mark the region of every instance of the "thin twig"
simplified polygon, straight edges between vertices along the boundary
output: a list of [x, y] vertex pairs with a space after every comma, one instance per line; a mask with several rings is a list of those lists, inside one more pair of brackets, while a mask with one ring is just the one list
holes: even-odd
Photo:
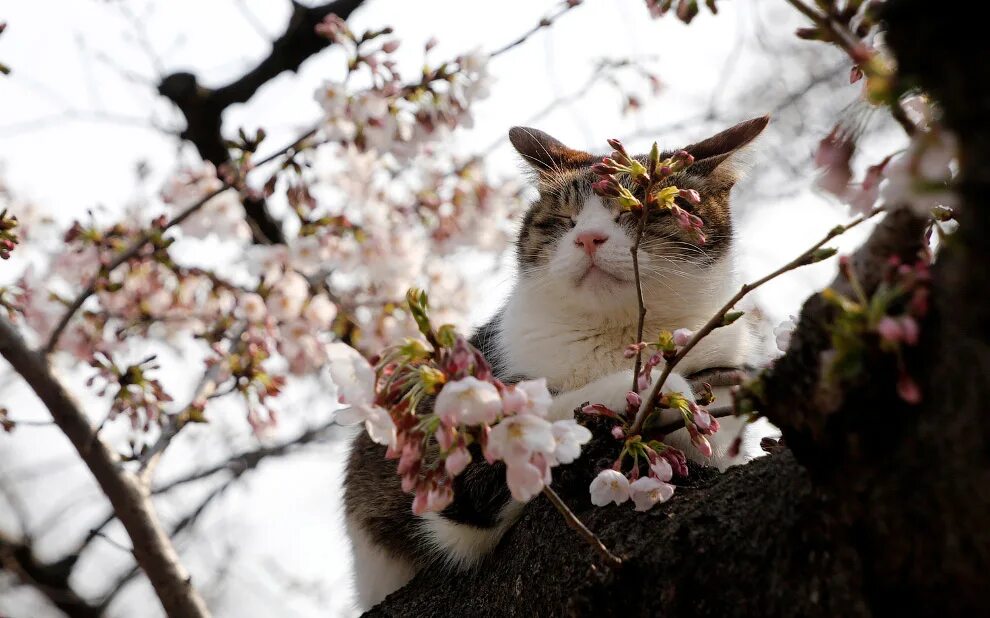
[[826, 236], [794, 259], [767, 275], [750, 283], [744, 284], [734, 296], [702, 326], [665, 366], [649, 395], [643, 399], [634, 422], [628, 431], [628, 435], [636, 435], [640, 433], [666, 380], [676, 365], [709, 333], [723, 324], [726, 314], [744, 297], [757, 288], [783, 274], [802, 266], [812, 263], [811, 258], [814, 253], [834, 238], [855, 227], [883, 211], [881, 206], [870, 212], [859, 216], [847, 224], [838, 226], [829, 231]]
[[639, 344], [643, 341], [643, 334], [647, 310], [645, 304], [641, 280], [641, 276], [638, 257], [639, 248], [643, 237], [648, 214], [648, 205], [654, 182], [655, 169], [651, 169], [649, 180], [645, 195], [645, 201], [643, 205], [634, 245], [630, 248], [633, 264], [638, 306], [638, 318], [637, 333], [635, 341], [637, 347], [631, 388], [632, 393], [639, 393], [638, 380], [642, 365], [642, 348]]
[[569, 508], [555, 491], [550, 486], [544, 486], [543, 493], [563, 516], [569, 526], [573, 529], [596, 550], [606, 563], [612, 568], [616, 568], [622, 566], [622, 559], [612, 553], [597, 536], [586, 527]]
[[[862, 51], [863, 43], [851, 32], [844, 25], [837, 22], [828, 15], [821, 13], [801, 0], [785, 0], [792, 6], [830, 34], [833, 42], [844, 51], [857, 66], [862, 63]], [[909, 118], [899, 101], [894, 101], [889, 104], [892, 115], [909, 137], [915, 135], [919, 129]]]
[[[188, 207], [161, 227], [143, 232], [133, 243], [108, 264], [104, 270], [93, 277], [88, 285], [73, 300], [53, 331], [43, 349], [45, 355], [51, 354], [55, 349], [59, 339], [72, 318], [90, 296], [96, 292], [98, 281], [135, 256], [157, 235], [181, 223], [205, 205], [208, 201], [233, 186], [223, 180], [221, 186]], [[257, 169], [297, 148], [317, 132], [318, 127], [314, 127], [299, 138], [256, 163], [248, 173]]]
[[493, 51], [488, 54], [489, 58], [494, 58], [524, 43], [533, 35], [543, 29], [548, 28], [560, 17], [578, 5], [565, 1], [562, 7], [556, 12], [541, 19], [538, 24], [511, 42]]

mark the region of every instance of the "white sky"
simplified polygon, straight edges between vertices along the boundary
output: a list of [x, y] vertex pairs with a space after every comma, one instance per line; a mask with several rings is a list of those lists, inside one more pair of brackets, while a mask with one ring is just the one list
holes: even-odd
[[[222, 85], [268, 52], [267, 39], [281, 32], [288, 14], [287, 0], [172, 0], [168, 1], [0, 0], [0, 17], [10, 24], [0, 40], [0, 60], [13, 68], [13, 75], [0, 81], [0, 163], [11, 189], [67, 223], [96, 207], [118, 213], [135, 195], [134, 170], [139, 160], [150, 163], [153, 175], [143, 191], [155, 191], [181, 155], [193, 155], [155, 127], [180, 128], [182, 120], [152, 88], [158, 76], [178, 69], [194, 70], [206, 85]], [[790, 36], [796, 22], [781, 2], [720, 3], [721, 14], [713, 18], [705, 10], [689, 28], [670, 18], [651, 22], [641, 0], [588, 0], [553, 26], [492, 63], [493, 94], [476, 108], [475, 129], [460, 134], [457, 145], [466, 155], [501, 140], [490, 161], [497, 174], [517, 175], [517, 164], [504, 136], [511, 125], [523, 124], [555, 97], [570, 95], [587, 81], [594, 60], [604, 56], [657, 56], [654, 66], [667, 88], [637, 116], [621, 117], [614, 89], [599, 85], [571, 105], [557, 109], [535, 124], [573, 146], [603, 150], [605, 139], [694, 117], [714, 98], [732, 122], [767, 112], [770, 102], [755, 101], [752, 108], [723, 109], [767, 61], [751, 48], [757, 22], [778, 28], [778, 36]], [[349, 558], [337, 524], [342, 447], [337, 444], [271, 463], [241, 483], [206, 514], [202, 533], [186, 555], [194, 574], [232, 544], [242, 551], [231, 564], [230, 583], [214, 600], [220, 617], [346, 615], [351, 594], [344, 584]], [[349, 20], [353, 28], [395, 26], [407, 76], [418, 72], [422, 44], [433, 35], [441, 42], [431, 57], [446, 58], [473, 48], [494, 49], [515, 38], [558, 4], [550, 1], [370, 0]], [[741, 268], [750, 279], [786, 261], [849, 215], [807, 190], [793, 197], [745, 205], [747, 216], [738, 221]], [[284, 74], [264, 87], [249, 103], [227, 110], [227, 129], [265, 127], [275, 148], [310, 126], [320, 113], [311, 95], [322, 79], [341, 76], [341, 54], [330, 50], [307, 62], [298, 75]], [[69, 524], [46, 528], [40, 544], [52, 557], [79, 538], [81, 521], [98, 521], [104, 510], [85, 471], [71, 466], [23, 488], [32, 510], [73, 509]], [[12, 436], [0, 435], [0, 470], [9, 478], [44, 461], [72, 461], [63, 439], [54, 430], [23, 428]], [[776, 322], [794, 312], [802, 299], [831, 276], [832, 265], [775, 281], [758, 297], [765, 312]], [[167, 476], [189, 466], [182, 458], [209, 444], [251, 446], [237, 417], [189, 437], [162, 472]], [[105, 583], [105, 564], [120, 563], [119, 551], [105, 543], [81, 564], [80, 589], [96, 591]], [[712, 127], [689, 126], [676, 132], [631, 140], [631, 146], [645, 149], [654, 138], [670, 148], [698, 139]], [[145, 584], [132, 586], [113, 608], [113, 616], [148, 616]], [[327, 416], [328, 411], [307, 408], [303, 389], [287, 398], [301, 403], [287, 415], [290, 430]], [[321, 590], [318, 602], [301, 595], [280, 599], [279, 592], [288, 580]], [[23, 590], [0, 601], [0, 613], [18, 614], [32, 598]], [[479, 320], [508, 289], [503, 282], [475, 312]], [[810, 140], [805, 159], [792, 163], [810, 178]], [[31, 400], [6, 387], [2, 403]], [[183, 510], [165, 502], [160, 508], [167, 520]], [[0, 525], [9, 530], [10, 514], [0, 499]], [[811, 128], [824, 135], [828, 124], [817, 119]], [[81, 373], [64, 366], [68, 379], [79, 382]], [[757, 154], [752, 175], [766, 173]], [[87, 398], [87, 406], [98, 416], [99, 402]], [[780, 140], [772, 123], [765, 140]], [[135, 20], [126, 19], [117, 5], [127, 6]], [[121, 529], [109, 529], [116, 540], [125, 538]], [[846, 248], [863, 236], [842, 241]]]

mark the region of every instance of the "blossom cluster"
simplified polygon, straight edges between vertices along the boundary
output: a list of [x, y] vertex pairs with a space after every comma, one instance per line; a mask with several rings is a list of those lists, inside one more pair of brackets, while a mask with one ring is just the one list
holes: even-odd
[[852, 133], [838, 125], [820, 142], [815, 155], [815, 165], [824, 171], [818, 181], [818, 186], [850, 205], [854, 212], [869, 213], [879, 202], [894, 206], [908, 206], [921, 217], [931, 217], [935, 209], [952, 209], [957, 203], [951, 189], [956, 158], [956, 149], [954, 136], [936, 123], [931, 123], [927, 130], [917, 130], [907, 149], [887, 157], [868, 168], [861, 182], [854, 184], [851, 162], [855, 149], [855, 141]]
[[13, 230], [18, 226], [18, 221], [16, 216], [9, 214], [6, 209], [0, 212], [0, 259], [9, 259], [11, 253], [19, 241], [18, 234]]
[[832, 351], [829, 372], [834, 380], [848, 382], [859, 379], [865, 356], [875, 347], [894, 357], [898, 370], [896, 390], [900, 398], [911, 405], [920, 403], [922, 394], [915, 378], [908, 373], [903, 354], [904, 348], [917, 345], [920, 333], [919, 321], [928, 314], [931, 277], [929, 259], [922, 257], [912, 264], [903, 263], [895, 255], [888, 261], [882, 281], [870, 296], [865, 295], [848, 260], [840, 259], [840, 271], [850, 283], [854, 293], [853, 297], [846, 296], [831, 288], [824, 290], [822, 296], [840, 310], [831, 328]]
[[[399, 45], [398, 41], [390, 37], [392, 28], [368, 31], [358, 35], [338, 16], [330, 15], [317, 28], [317, 32], [341, 45], [348, 53], [347, 77], [341, 81], [324, 83], [317, 91], [317, 98], [325, 112], [325, 133], [329, 139], [345, 144], [352, 144], [362, 150], [375, 150], [401, 158], [413, 156], [422, 145], [443, 137], [450, 130], [462, 125], [469, 126], [473, 123], [470, 110], [473, 102], [488, 95], [489, 80], [486, 55], [477, 51], [461, 55], [452, 62], [442, 62], [433, 67], [427, 62], [418, 81], [411, 83], [403, 83], [393, 56]], [[348, 85], [352, 73], [366, 69], [372, 84], [369, 88], [353, 90]], [[431, 41], [426, 47], [427, 56], [436, 43]]]
[[[615, 200], [623, 210], [644, 213], [652, 209], [666, 210], [672, 214], [679, 227], [691, 236], [700, 244], [704, 244], [705, 237], [702, 231], [703, 223], [701, 219], [678, 204], [679, 199], [695, 205], [701, 202], [697, 190], [683, 189], [670, 185], [659, 188], [664, 180], [691, 165], [695, 159], [687, 151], [679, 151], [661, 161], [658, 147], [655, 142], [645, 162], [630, 156], [620, 141], [613, 139], [608, 143], [615, 151], [591, 167], [601, 179], [593, 184], [593, 190], [599, 195]], [[632, 187], [622, 184], [627, 177]]]
[[[719, 431], [719, 422], [706, 409], [714, 400], [710, 386], [700, 393], [697, 402], [677, 391], [663, 393], [651, 405], [641, 433], [633, 433], [633, 427], [643, 403], [640, 393], [651, 388], [653, 369], [664, 362], [671, 362], [680, 350], [692, 340], [694, 332], [682, 328], [673, 332], [661, 331], [656, 342], [630, 344], [626, 350], [626, 357], [631, 358], [647, 348], [656, 349], [645, 361], [637, 378], [637, 391], [628, 391], [625, 410], [613, 410], [602, 404], [590, 403], [583, 406], [582, 413], [604, 417], [617, 421], [612, 431], [613, 438], [623, 441], [623, 448], [611, 468], [602, 471], [592, 482], [590, 488], [592, 502], [600, 507], [610, 503], [620, 504], [631, 498], [637, 510], [645, 510], [672, 497], [675, 488], [669, 482], [674, 474], [685, 477], [688, 473], [684, 453], [662, 441], [663, 434], [677, 428], [678, 424], [661, 421], [660, 415], [665, 409], [678, 412], [691, 438], [692, 445], [705, 457], [712, 457], [712, 449], [708, 437]], [[646, 467], [646, 475], [642, 476], [641, 464]], [[726, 320], [730, 325], [738, 316]]]
[[411, 289], [408, 298], [409, 308], [426, 340], [410, 339], [385, 351], [374, 368], [351, 348], [336, 344], [329, 370], [338, 387], [340, 402], [351, 407], [338, 413], [338, 421], [348, 423], [363, 422], [371, 440], [387, 446], [386, 457], [396, 460], [403, 490], [415, 495], [411, 507], [416, 514], [441, 511], [454, 501], [453, 482], [479, 454], [490, 464], [500, 461], [506, 465], [506, 482], [513, 498], [525, 503], [552, 482], [552, 467], [573, 462], [579, 456], [581, 446], [589, 441], [592, 433], [572, 419], [550, 422], [546, 417], [552, 400], [543, 378], [507, 385], [496, 379], [484, 357], [448, 324], [434, 330], [427, 314], [426, 294]]

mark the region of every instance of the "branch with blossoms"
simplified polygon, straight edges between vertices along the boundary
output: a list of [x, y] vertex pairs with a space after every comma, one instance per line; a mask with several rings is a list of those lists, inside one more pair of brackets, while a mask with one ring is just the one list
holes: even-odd
[[546, 418], [552, 399], [544, 379], [530, 380], [508, 385], [495, 378], [484, 356], [448, 324], [435, 329], [428, 315], [427, 294], [414, 289], [407, 294], [408, 307], [425, 341], [411, 338], [383, 351], [374, 369], [352, 348], [336, 343], [330, 370], [339, 391], [339, 400], [349, 407], [337, 413], [338, 422], [349, 424], [363, 422], [370, 439], [387, 447], [385, 457], [397, 461], [402, 490], [413, 495], [412, 510], [415, 514], [444, 511], [454, 500], [453, 480], [480, 454], [489, 465], [504, 462], [506, 483], [514, 500], [525, 504], [542, 491], [577, 532], [593, 546], [611, 567], [622, 563], [576, 517], [550, 487], [553, 468], [574, 462], [593, 434], [574, 419], [551, 421]]
[[[626, 410], [616, 411], [592, 402], [582, 407], [582, 412], [607, 417], [617, 421], [612, 436], [623, 441], [623, 447], [612, 468], [601, 472], [590, 487], [593, 503], [600, 506], [613, 502], [618, 504], [632, 498], [638, 510], [645, 510], [672, 497], [675, 487], [669, 483], [675, 473], [683, 477], [688, 473], [684, 453], [656, 439], [649, 439], [643, 434], [670, 429], [670, 424], [661, 424], [660, 413], [664, 410], [676, 411], [687, 428], [693, 445], [705, 456], [712, 457], [712, 450], [707, 437], [719, 431], [719, 422], [705, 409], [713, 400], [710, 386], [700, 393], [696, 402], [681, 392], [661, 393], [675, 367], [702, 339], [718, 328], [731, 326], [744, 312], [734, 310], [736, 304], [752, 291], [787, 272], [831, 257], [836, 251], [825, 246], [830, 240], [883, 211], [878, 208], [828, 232], [824, 238], [786, 264], [754, 282], [745, 284], [696, 333], [682, 328], [674, 332], [662, 331], [655, 343], [644, 343], [643, 330], [647, 311], [640, 282], [638, 251], [646, 220], [652, 210], [666, 210], [674, 216], [680, 227], [700, 244], [705, 242], [701, 220], [677, 204], [678, 198], [694, 204], [701, 202], [697, 192], [668, 185], [656, 190], [662, 181], [691, 165], [693, 157], [683, 150], [661, 161], [656, 142], [644, 163], [629, 156], [619, 140], [609, 140], [613, 153], [591, 168], [601, 179], [593, 185], [595, 192], [605, 198], [615, 200], [622, 210], [640, 213], [631, 251], [638, 302], [637, 341], [628, 347], [626, 355], [634, 358], [633, 384], [627, 395]], [[641, 355], [649, 347], [657, 349], [643, 365]], [[651, 372], [662, 362], [664, 367], [654, 383]], [[640, 478], [640, 460], [646, 464], [648, 476]], [[627, 459], [632, 461], [627, 475], [622, 473]], [[650, 388], [645, 398], [638, 394]]]

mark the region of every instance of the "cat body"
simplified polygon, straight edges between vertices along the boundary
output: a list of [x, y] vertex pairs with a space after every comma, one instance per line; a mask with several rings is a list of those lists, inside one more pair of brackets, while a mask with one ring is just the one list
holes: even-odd
[[[602, 403], [617, 411], [623, 409], [633, 380], [631, 362], [623, 352], [637, 337], [638, 306], [631, 257], [637, 214], [625, 212], [593, 192], [590, 184], [597, 179], [589, 167], [598, 158], [570, 148], [534, 129], [515, 128], [509, 133], [512, 143], [534, 169], [540, 194], [525, 216], [517, 243], [518, 279], [503, 309], [471, 339], [504, 383], [543, 377], [554, 396], [550, 420], [571, 418], [575, 408], [586, 402]], [[455, 502], [441, 513], [411, 514], [411, 496], [402, 492], [394, 461], [384, 459], [384, 449], [362, 434], [355, 439], [345, 482], [345, 519], [355, 558], [355, 580], [361, 607], [371, 607], [424, 568], [468, 569], [491, 551], [524, 507], [510, 498], [501, 464], [472, 463], [454, 482]], [[737, 177], [730, 158], [759, 134], [769, 121], [764, 117], [743, 123], [685, 149], [695, 157], [695, 163], [669, 180], [670, 184], [699, 191], [701, 204], [683, 206], [704, 221], [705, 244], [686, 236], [672, 217], [657, 213], [649, 217], [638, 253], [646, 312], [644, 339], [651, 341], [661, 330], [698, 329], [739, 289], [733, 253], [729, 192]], [[664, 391], [678, 391], [693, 397], [689, 379], [707, 369], [746, 367], [766, 356], [756, 344], [750, 325], [744, 321], [716, 330], [689, 353], [665, 382]], [[722, 429], [711, 439], [714, 456], [705, 462], [722, 470], [760, 455], [759, 438], [776, 432], [770, 425], [748, 427], [738, 456], [729, 458], [726, 451], [743, 427], [737, 418], [722, 418]], [[666, 441], [698, 459], [685, 429], [668, 434]], [[720, 406], [729, 401], [727, 387], [714, 390]]]

